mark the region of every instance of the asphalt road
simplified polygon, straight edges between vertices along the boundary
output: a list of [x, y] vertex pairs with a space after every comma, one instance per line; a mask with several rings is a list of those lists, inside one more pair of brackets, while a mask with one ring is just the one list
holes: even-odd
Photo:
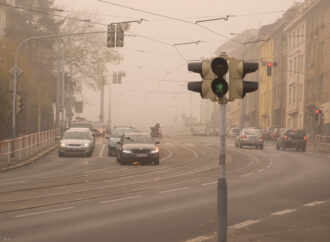
[[[183, 137], [166, 137], [161, 142], [161, 158], [159, 166], [149, 165], [134, 165], [120, 166], [113, 157], [107, 157], [106, 140], [101, 138], [97, 140], [96, 148], [92, 157], [70, 157], [58, 158], [56, 150], [27, 166], [0, 173], [0, 241], [139, 241], [144, 242], [167, 241], [215, 241], [217, 228], [216, 204], [216, 184], [218, 173], [218, 137], [205, 137], [185, 136]], [[227, 140], [228, 211], [229, 241], [329, 241], [330, 233], [330, 215], [327, 209], [330, 197], [330, 156], [321, 153], [299, 152], [292, 150], [278, 151], [273, 144], [267, 143], [263, 151], [249, 148], [240, 149], [234, 147], [233, 140]], [[313, 240], [303, 240], [303, 232], [313, 236]], [[319, 233], [308, 233], [312, 230]]]

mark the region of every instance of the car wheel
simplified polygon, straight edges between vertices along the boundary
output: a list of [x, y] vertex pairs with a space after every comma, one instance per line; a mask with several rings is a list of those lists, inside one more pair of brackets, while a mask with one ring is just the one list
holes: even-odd
[[286, 148], [283, 144], [282, 149], [283, 150], [287, 149]]
[[90, 150], [87, 154], [88, 157], [91, 157], [93, 152], [93, 150]]
[[277, 142], [276, 144], [276, 149], [279, 150], [280, 148]]
[[108, 151], [108, 156], [111, 156], [111, 153], [109, 148]]
[[263, 150], [263, 146], [264, 145], [260, 146], [260, 149]]
[[239, 148], [243, 148], [243, 146], [240, 142], [239, 147]]
[[306, 147], [304, 147], [300, 150], [303, 152], [305, 152], [306, 151]]
[[58, 155], [58, 157], [64, 157], [64, 154], [61, 152], [59, 152]]
[[154, 161], [154, 165], [159, 165], [159, 158], [158, 158]]

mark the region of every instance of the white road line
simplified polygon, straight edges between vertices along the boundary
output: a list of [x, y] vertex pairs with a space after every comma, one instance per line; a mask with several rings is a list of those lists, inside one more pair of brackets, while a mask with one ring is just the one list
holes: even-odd
[[188, 147], [194, 147], [194, 145], [190, 143], [185, 143], [184, 145]]
[[172, 146], [172, 144], [168, 142], [166, 142], [165, 145], [168, 146]]
[[15, 182], [2, 183], [1, 186], [8, 185], [21, 184], [22, 183], [29, 182], [29, 180], [24, 180]]
[[98, 172], [102, 171], [106, 171], [108, 169], [101, 169], [97, 170], [93, 170], [84, 172], [86, 174]]
[[24, 217], [38, 215], [48, 213], [63, 211], [72, 209], [75, 207], [64, 207], [66, 208], [62, 208], [50, 210], [38, 212], [25, 214], [21, 215], [14, 216], [15, 218], [19, 218]]
[[280, 211], [270, 214], [273, 215], [278, 216], [283, 215], [297, 211], [297, 209], [288, 209]]
[[136, 195], [138, 196], [134, 196], [122, 198], [110, 200], [98, 202], [100, 204], [115, 202], [120, 201], [133, 199], [142, 197], [142, 195]]
[[266, 169], [261, 169], [257, 171], [259, 173], [264, 171]]
[[104, 143], [100, 152], [99, 157], [102, 157], [103, 156], [104, 148], [105, 150], [105, 145]]
[[270, 168], [272, 166], [270, 165], [269, 165], [265, 168]]
[[246, 221], [235, 225], [228, 227], [231, 229], [238, 229], [254, 224], [260, 222], [259, 220], [248, 220]]
[[167, 193], [179, 191], [187, 189], [189, 189], [189, 187], [185, 187], [183, 188], [174, 189], [170, 190], [164, 191], [159, 192], [159, 194]]
[[184, 242], [200, 242], [207, 241], [213, 238], [213, 237], [200, 236], [193, 239], [187, 240]]
[[244, 177], [245, 177], [253, 175], [253, 173], [249, 173], [247, 174], [241, 176]]
[[305, 207], [311, 207], [323, 204], [324, 203], [326, 202], [324, 201], [316, 201], [302, 205]]
[[210, 185], [217, 184], [217, 180], [216, 182], [214, 182], [202, 184], [204, 186]]

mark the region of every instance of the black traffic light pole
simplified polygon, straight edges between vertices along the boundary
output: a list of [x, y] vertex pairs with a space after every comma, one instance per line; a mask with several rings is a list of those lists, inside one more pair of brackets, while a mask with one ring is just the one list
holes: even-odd
[[226, 169], [226, 147], [225, 149], [226, 141], [226, 132], [225, 134], [226, 126], [226, 104], [221, 104], [220, 102], [219, 107], [219, 134], [220, 138], [219, 157], [219, 175], [217, 185], [217, 199], [218, 221], [218, 242], [227, 242], [227, 192]]

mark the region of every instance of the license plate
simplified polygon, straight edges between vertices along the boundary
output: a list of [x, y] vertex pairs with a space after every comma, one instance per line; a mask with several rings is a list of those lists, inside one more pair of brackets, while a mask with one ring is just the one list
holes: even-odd
[[136, 157], [147, 157], [147, 154], [136, 154]]

